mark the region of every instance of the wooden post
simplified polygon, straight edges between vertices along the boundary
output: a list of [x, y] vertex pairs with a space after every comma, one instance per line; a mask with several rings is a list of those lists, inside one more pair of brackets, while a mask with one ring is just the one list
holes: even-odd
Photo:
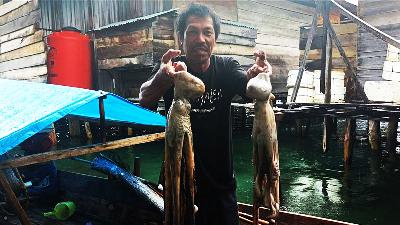
[[3, 171], [1, 169], [0, 172], [0, 184], [3, 188], [5, 192], [7, 199], [12, 205], [13, 209], [14, 208], [17, 215], [22, 225], [31, 225], [31, 223], [26, 213], [20, 204], [7, 179]]
[[303, 135], [302, 121], [301, 119], [297, 119], [295, 120], [296, 124], [296, 133], [298, 137], [302, 137]]
[[[325, 98], [323, 103], [331, 103], [331, 80], [332, 48], [332, 42], [329, 33], [328, 28], [330, 21], [329, 23], [330, 2], [326, 1], [321, 4], [323, 17], [323, 25], [324, 43], [322, 51], [322, 56], [321, 61], [325, 68], [321, 72], [321, 82], [324, 82]], [[332, 120], [331, 122], [331, 117], [325, 115], [324, 119], [323, 142], [323, 152], [327, 152], [329, 147], [329, 141], [331, 130]], [[322, 89], [322, 84], [321, 87]]]
[[394, 159], [396, 148], [397, 139], [397, 135], [398, 119], [395, 117], [390, 117], [389, 120], [389, 122], [387, 130], [387, 139], [386, 148], [389, 154], [390, 159]]
[[134, 168], [133, 172], [135, 176], [140, 177], [141, 173], [141, 162], [140, 157], [135, 157], [134, 162]]
[[372, 151], [378, 151], [380, 148], [381, 138], [380, 125], [380, 121], [376, 120], [370, 120], [369, 119], [368, 124], [369, 132], [368, 130], [369, 142]]
[[337, 139], [337, 117], [333, 117], [332, 120], [332, 135], [334, 135]]
[[344, 161], [345, 167], [349, 167], [351, 165], [353, 150], [354, 143], [356, 134], [356, 129], [355, 131], [356, 125], [356, 120], [353, 118], [347, 118], [346, 121], [346, 125], [344, 137]]
[[90, 126], [89, 122], [85, 121], [87, 122], [84, 122], [84, 124], [86, 135], [88, 139], [92, 139], [93, 137]]
[[105, 117], [104, 104], [103, 100], [107, 97], [105, 95], [100, 97], [99, 98], [99, 104], [100, 122], [100, 133], [102, 142], [104, 143], [106, 142], [105, 127]]

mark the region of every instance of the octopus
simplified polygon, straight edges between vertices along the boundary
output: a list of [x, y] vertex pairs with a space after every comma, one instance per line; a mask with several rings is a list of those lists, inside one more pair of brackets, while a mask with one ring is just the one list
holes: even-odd
[[[272, 102], [275, 98], [271, 92], [272, 88], [268, 73], [259, 73], [257, 76], [249, 80], [246, 91], [246, 95], [251, 98], [255, 99], [255, 103], [254, 107], [255, 113], [252, 132], [253, 152], [253, 164], [254, 168], [253, 185], [253, 223], [254, 225], [258, 224], [259, 214], [259, 207], [262, 206], [270, 209], [266, 219], [272, 220], [279, 214], [279, 178], [280, 174], [279, 167], [278, 145], [276, 125], [274, 112], [272, 106]], [[261, 58], [257, 57], [256, 64], [259, 63], [257, 60], [265, 60]]]
[[204, 93], [205, 89], [204, 83], [198, 78], [185, 71], [180, 71], [174, 77], [174, 96], [172, 104], [167, 115], [167, 123], [165, 139], [165, 153], [164, 157], [165, 169], [164, 174], [165, 178], [164, 201], [164, 225], [187, 225], [194, 224], [194, 215], [195, 211], [194, 198], [195, 187], [194, 182], [194, 156], [192, 135], [190, 119], [190, 114], [191, 108], [190, 99], [194, 99], [199, 97]]

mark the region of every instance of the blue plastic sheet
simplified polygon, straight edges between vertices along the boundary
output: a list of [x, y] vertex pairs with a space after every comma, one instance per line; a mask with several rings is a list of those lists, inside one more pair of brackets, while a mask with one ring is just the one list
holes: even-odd
[[99, 97], [106, 95], [104, 100], [105, 116], [106, 120], [110, 121], [155, 126], [166, 126], [166, 121], [165, 117], [159, 114], [140, 107], [116, 95], [101, 91], [96, 91], [78, 88], [56, 85], [31, 82], [0, 79], [0, 155], [8, 151], [26, 139], [50, 125], [50, 124], [67, 115], [71, 115], [95, 119], [99, 119]]

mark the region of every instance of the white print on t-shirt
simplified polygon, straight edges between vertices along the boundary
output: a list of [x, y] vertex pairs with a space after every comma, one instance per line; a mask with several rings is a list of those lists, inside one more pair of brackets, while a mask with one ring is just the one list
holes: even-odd
[[219, 102], [222, 98], [222, 90], [220, 89], [210, 89], [210, 90], [206, 92], [200, 97], [194, 100], [191, 105], [192, 105], [192, 112], [201, 113], [206, 113], [214, 111], [215, 109], [216, 102]]

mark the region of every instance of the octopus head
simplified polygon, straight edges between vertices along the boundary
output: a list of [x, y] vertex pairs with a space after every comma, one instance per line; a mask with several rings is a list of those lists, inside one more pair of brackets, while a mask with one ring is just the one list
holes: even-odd
[[182, 97], [186, 98], [193, 99], [200, 97], [205, 91], [205, 86], [203, 82], [198, 78], [185, 71], [181, 71], [177, 73], [176, 74], [174, 78], [175, 90], [175, 97]]
[[270, 81], [269, 74], [265, 73], [260, 73], [255, 77], [249, 80], [247, 84], [246, 93], [247, 96], [254, 99], [264, 101], [268, 100], [272, 90], [272, 86]]

